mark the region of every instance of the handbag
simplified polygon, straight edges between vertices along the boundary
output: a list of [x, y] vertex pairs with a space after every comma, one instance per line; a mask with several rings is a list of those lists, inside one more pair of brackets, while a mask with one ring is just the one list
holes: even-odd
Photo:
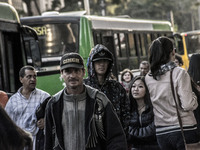
[[[175, 98], [175, 94], [173, 82], [172, 76], [173, 68], [170, 72], [170, 80], [172, 92], [176, 107], [177, 114], [179, 123], [181, 130], [181, 132], [183, 139], [185, 147], [185, 150], [200, 150], [200, 142], [197, 143], [187, 144], [185, 138], [183, 130], [182, 120], [181, 119], [180, 114], [178, 110], [178, 106], [177, 102]], [[179, 97], [178, 98], [179, 100]]]

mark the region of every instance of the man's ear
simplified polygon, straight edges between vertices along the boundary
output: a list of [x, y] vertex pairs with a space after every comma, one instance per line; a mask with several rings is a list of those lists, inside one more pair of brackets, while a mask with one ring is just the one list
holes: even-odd
[[19, 79], [22, 84], [22, 79], [24, 78], [20, 77], [19, 78]]
[[85, 77], [85, 67], [83, 70], [83, 74]]
[[61, 77], [63, 80], [63, 72], [64, 71], [60, 70]]

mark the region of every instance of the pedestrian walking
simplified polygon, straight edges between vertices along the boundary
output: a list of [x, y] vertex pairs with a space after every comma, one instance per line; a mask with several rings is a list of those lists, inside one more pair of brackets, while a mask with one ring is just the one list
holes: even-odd
[[37, 78], [36, 80], [37, 74], [35, 68], [31, 66], [25, 66], [20, 69], [19, 74], [19, 78], [22, 85], [15, 94], [11, 96], [6, 105], [5, 109], [8, 114], [13, 121], [21, 128], [26, 131], [31, 133], [33, 138], [33, 150], [37, 150], [36, 147], [36, 137], [39, 130], [44, 128], [44, 117], [37, 121], [36, 112], [37, 109], [43, 101], [50, 96], [48, 93], [37, 88], [36, 89]]
[[83, 59], [79, 54], [75, 53], [68, 53], [63, 55], [60, 62], [60, 68], [61, 76], [66, 84], [65, 88], [53, 96], [49, 101], [47, 105], [46, 111], [45, 130], [45, 150], [126, 150], [127, 146], [125, 134], [116, 113], [113, 108], [112, 104], [104, 94], [98, 90], [91, 87], [87, 85], [83, 84], [83, 78], [85, 74]]
[[125, 131], [127, 134], [127, 130], [129, 118], [129, 104], [130, 104], [126, 91], [123, 87], [118, 81], [114, 80], [110, 80], [110, 75], [112, 72], [113, 62], [113, 55], [104, 45], [98, 44], [91, 50], [88, 61], [88, 77], [84, 80], [85, 84], [89, 85], [101, 91], [106, 95], [113, 105], [116, 112]]
[[156, 135], [156, 131], [154, 123], [154, 117], [153, 110], [148, 89], [146, 85], [144, 76], [136, 76], [133, 80], [131, 84], [129, 99], [130, 99], [130, 110], [131, 114], [129, 126], [128, 139], [129, 149], [132, 150], [160, 150], [160, 149], [157, 142]]
[[[183, 68], [179, 67], [178, 68], [174, 62], [175, 58], [175, 50], [173, 46], [173, 42], [169, 38], [165, 37], [160, 37], [153, 41], [150, 47], [150, 60], [149, 58], [150, 66], [150, 73], [146, 74], [145, 80], [150, 93], [150, 97], [152, 102], [154, 114], [154, 120], [156, 127], [156, 134], [159, 145], [162, 150], [185, 150], [183, 138], [176, 108], [178, 108], [178, 112], [180, 113], [180, 118], [182, 122], [185, 138], [187, 143], [194, 143], [198, 142], [197, 131], [197, 123], [193, 112], [197, 107], [198, 105], [195, 94], [192, 91], [191, 82], [189, 74]], [[173, 96], [173, 91], [175, 93]]]

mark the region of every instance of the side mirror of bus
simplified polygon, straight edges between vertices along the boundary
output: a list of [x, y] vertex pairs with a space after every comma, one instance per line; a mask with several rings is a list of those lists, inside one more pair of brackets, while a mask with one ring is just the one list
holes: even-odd
[[27, 54], [27, 60], [28, 64], [32, 64], [35, 68], [40, 68], [42, 63], [41, 62], [41, 56], [40, 52], [39, 43], [38, 37], [36, 31], [32, 28], [28, 26], [22, 25], [24, 26], [21, 26], [22, 35], [23, 35], [22, 37], [25, 44], [24, 47]]

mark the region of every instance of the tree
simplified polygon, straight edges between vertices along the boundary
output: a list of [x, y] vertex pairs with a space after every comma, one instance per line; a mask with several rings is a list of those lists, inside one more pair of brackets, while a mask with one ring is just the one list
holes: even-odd
[[167, 0], [169, 1], [163, 0], [139, 0], [141, 1], [135, 0], [130, 0], [125, 3], [121, 3], [123, 4], [118, 6], [115, 10], [115, 14], [118, 15], [128, 15], [133, 18], [140, 19], [145, 19], [162, 20], [166, 20], [170, 21], [170, 11], [172, 11], [174, 15], [175, 24], [177, 25], [180, 32], [185, 31], [192, 30], [192, 23], [194, 22], [196, 28], [200, 28], [198, 27], [197, 12], [197, 6], [196, 8], [194, 4], [195, 4], [196, 0], [189, 0], [191, 1], [185, 0]]
[[33, 12], [31, 10], [31, 0], [23, 0], [23, 3], [24, 1], [27, 7], [28, 12], [28, 16], [32, 16], [33, 14]]
[[[84, 9], [83, 0], [66, 0], [64, 1], [65, 3], [65, 7], [60, 10], [61, 12], [74, 11], [79, 11]], [[83, 3], [81, 4], [83, 5], [79, 6], [79, 2]]]

